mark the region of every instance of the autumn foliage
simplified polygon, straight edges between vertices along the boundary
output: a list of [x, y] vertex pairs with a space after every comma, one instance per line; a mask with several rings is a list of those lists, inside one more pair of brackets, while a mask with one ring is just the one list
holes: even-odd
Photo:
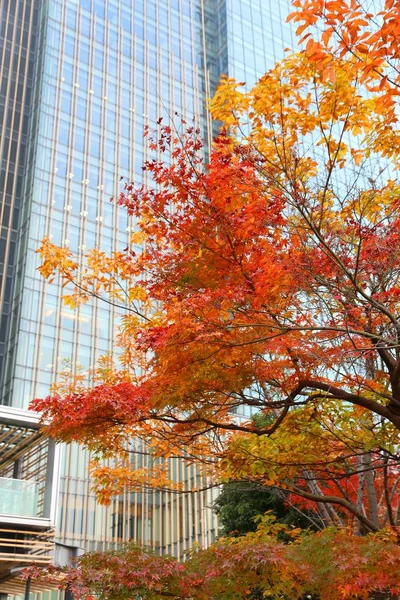
[[[265, 74], [251, 90], [225, 76], [209, 106], [222, 127], [206, 165], [203, 160], [200, 131], [186, 124], [183, 131], [160, 123], [157, 133], [146, 132], [153, 156], [143, 167], [151, 184], [138, 186], [128, 181], [116, 202], [134, 219], [137, 227], [126, 248], [109, 256], [99, 249], [90, 250], [82, 263], [68, 250], [43, 239], [41, 274], [47, 278], [60, 277], [69, 290], [64, 299], [71, 307], [101, 297], [121, 310], [121, 326], [114, 339], [121, 352], [117, 363], [105, 357], [94, 375], [94, 387], [86, 388], [81, 381], [32, 405], [49, 421], [48, 432], [59, 440], [81, 442], [100, 456], [118, 457], [115, 471], [95, 465], [95, 485], [102, 502], [125, 487], [169, 484], [167, 476], [130, 472], [128, 448], [133, 435], [147, 443], [155, 460], [181, 454], [217, 482], [235, 479], [255, 481], [285, 489], [297, 506], [318, 509], [322, 525], [342, 525], [359, 534], [400, 525], [398, 448], [400, 423], [400, 233], [398, 164], [400, 145], [398, 121], [400, 2], [388, 0], [382, 13], [367, 13], [362, 2], [297, 0], [291, 19], [299, 23], [298, 34], [303, 36], [304, 50], [288, 56]], [[367, 549], [370, 538], [351, 538], [339, 542]], [[287, 552], [301, 552], [301, 544], [278, 550], [277, 564]], [[320, 586], [334, 586], [337, 565]], [[342, 589], [340, 598], [358, 594], [355, 583], [352, 591]], [[318, 544], [319, 536], [307, 538], [307, 544]], [[395, 586], [390, 578], [381, 585]]]
[[[63, 572], [52, 568], [46, 572], [34, 568], [29, 571], [32, 577], [47, 580], [57, 578], [61, 588], [68, 582], [71, 590], [78, 600], [87, 598], [114, 599], [129, 599], [138, 595], [145, 600], [160, 600], [164, 598], [200, 600], [241, 600], [245, 598], [279, 598], [287, 600], [304, 600], [308, 598], [327, 600], [370, 598], [370, 593], [383, 592], [385, 600], [395, 600], [400, 592], [400, 587], [396, 567], [400, 559], [400, 547], [389, 535], [371, 534], [365, 537], [350, 536], [346, 530], [327, 529], [317, 535], [301, 534], [266, 518], [256, 532], [237, 538], [222, 538], [208, 549], [194, 551], [183, 565], [168, 557], [160, 557], [145, 549], [129, 544], [117, 551], [90, 553], [79, 559], [77, 566]], [[286, 543], [277, 540], [278, 533], [285, 533], [289, 539]]]

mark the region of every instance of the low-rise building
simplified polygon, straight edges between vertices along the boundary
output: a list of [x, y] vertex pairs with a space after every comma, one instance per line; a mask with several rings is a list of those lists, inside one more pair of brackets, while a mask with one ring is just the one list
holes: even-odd
[[23, 575], [23, 569], [33, 564], [44, 566], [53, 562], [55, 553], [54, 533], [58, 487], [58, 448], [54, 441], [45, 436], [36, 414], [29, 411], [6, 406], [0, 406], [0, 597], [9, 594], [13, 595], [25, 593], [27, 582]]

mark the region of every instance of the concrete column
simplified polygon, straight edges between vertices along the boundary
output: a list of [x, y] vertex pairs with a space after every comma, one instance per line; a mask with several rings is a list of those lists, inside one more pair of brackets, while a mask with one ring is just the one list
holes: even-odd
[[55, 525], [57, 500], [59, 479], [59, 447], [53, 439], [49, 439], [47, 454], [47, 461], [45, 481], [45, 489], [43, 509], [43, 517], [51, 519], [53, 525]]

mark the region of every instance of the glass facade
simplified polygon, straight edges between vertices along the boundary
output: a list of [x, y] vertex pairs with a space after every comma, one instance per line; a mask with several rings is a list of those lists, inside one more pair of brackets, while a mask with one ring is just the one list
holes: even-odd
[[161, 115], [167, 120], [176, 112], [189, 118], [200, 113], [204, 105], [204, 71], [199, 68], [202, 63], [202, 8], [197, 0], [175, 0], [168, 4], [163, 2], [120, 0], [54, 0], [41, 3], [42, 32], [38, 59], [40, 66], [34, 102], [34, 117], [30, 133], [32, 140], [24, 196], [27, 208], [20, 231], [19, 267], [21, 284], [13, 300], [18, 324], [11, 333], [3, 402], [26, 406], [32, 398], [45, 395], [64, 358], [87, 369], [93, 366], [97, 357], [112, 349], [111, 339], [117, 314], [99, 301], [73, 311], [59, 305], [60, 288], [40, 281], [37, 273], [38, 259], [35, 251], [44, 235], [48, 235], [58, 244], [67, 245], [80, 256], [87, 248], [97, 246], [109, 251], [126, 246], [129, 227], [125, 214], [107, 200], [118, 192], [120, 176], [139, 181], [146, 150], [143, 140], [144, 124], [156, 127], [156, 121]]
[[224, 0], [226, 11], [226, 56], [222, 71], [250, 86], [263, 74], [279, 60], [283, 58], [285, 48], [294, 48], [293, 30], [286, 21], [287, 16], [291, 10], [291, 0]]
[[[7, 360], [5, 365], [2, 403], [25, 408], [32, 398], [46, 396], [65, 359], [87, 371], [92, 368], [100, 355], [113, 350], [112, 339], [120, 315], [115, 308], [96, 300], [73, 311], [61, 305], [59, 284], [46, 284], [37, 273], [39, 259], [35, 251], [45, 235], [82, 257], [86, 249], [96, 246], [107, 252], [125, 247], [133, 224], [109, 198], [118, 194], [121, 176], [139, 182], [147, 152], [143, 137], [144, 125], [154, 126], [161, 115], [166, 123], [178, 115], [189, 120], [195, 116], [207, 140], [210, 128], [204, 102], [211, 93], [223, 72], [251, 84], [292, 44], [290, 28], [283, 23], [290, 7], [288, 0], [45, 0], [15, 0], [15, 6], [26, 6], [18, 21], [9, 21], [9, 0], [0, 0], [9, 32], [18, 26], [35, 28], [34, 53], [25, 82], [34, 84], [24, 134], [30, 142], [19, 190], [11, 196], [23, 203], [13, 242], [18, 249], [15, 264], [12, 316], [7, 334]], [[89, 549], [106, 548], [133, 538], [181, 557], [195, 540], [206, 546], [215, 536], [215, 521], [210, 508], [214, 491], [180, 494], [145, 491], [140, 494], [127, 494], [115, 500], [109, 508], [96, 506], [87, 475], [87, 455], [74, 445], [64, 449], [57, 537], [60, 542]], [[173, 477], [187, 482], [188, 491], [200, 480], [193, 468], [171, 459]]]
[[4, 371], [3, 367], [6, 350], [6, 341], [9, 331], [12, 298], [15, 279], [17, 239], [20, 222], [23, 197], [23, 185], [27, 167], [27, 150], [36, 66], [35, 58], [37, 49], [39, 0], [0, 0], [0, 158], [0, 390]]

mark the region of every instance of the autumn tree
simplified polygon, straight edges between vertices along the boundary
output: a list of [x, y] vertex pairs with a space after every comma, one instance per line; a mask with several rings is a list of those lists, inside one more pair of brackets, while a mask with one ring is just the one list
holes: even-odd
[[[101, 456], [118, 457], [115, 470], [96, 463], [92, 471], [100, 500], [106, 501], [125, 487], [133, 489], [141, 484], [170, 484], [162, 458], [179, 454], [198, 465], [217, 482], [244, 479], [285, 490], [296, 503], [309, 503], [320, 512], [324, 525], [346, 525], [362, 533], [400, 524], [398, 447], [400, 423], [400, 238], [398, 161], [400, 145], [397, 104], [399, 92], [398, 2], [388, 1], [384, 12], [370, 16], [357, 2], [295, 1], [300, 8], [292, 17], [306, 37], [304, 51], [289, 55], [263, 76], [250, 92], [230, 78], [223, 78], [209, 109], [222, 126], [207, 164], [203, 164], [200, 134], [194, 125], [182, 132], [162, 124], [156, 133], [146, 133], [153, 156], [143, 167], [154, 185], [137, 186], [128, 181], [116, 202], [137, 222], [127, 247], [108, 256], [99, 249], [90, 250], [81, 264], [66, 247], [60, 249], [45, 238], [40, 249], [42, 276], [52, 278], [57, 274], [69, 289], [63, 300], [72, 307], [98, 296], [121, 309], [121, 326], [114, 340], [121, 350], [117, 364], [105, 357], [95, 373], [95, 386], [68, 389], [32, 403], [49, 423], [49, 433], [61, 441], [77, 441]], [[132, 471], [129, 464], [129, 446], [133, 438], [144, 440], [155, 459], [156, 474]], [[323, 35], [312, 35], [314, 25], [323, 25]]]

